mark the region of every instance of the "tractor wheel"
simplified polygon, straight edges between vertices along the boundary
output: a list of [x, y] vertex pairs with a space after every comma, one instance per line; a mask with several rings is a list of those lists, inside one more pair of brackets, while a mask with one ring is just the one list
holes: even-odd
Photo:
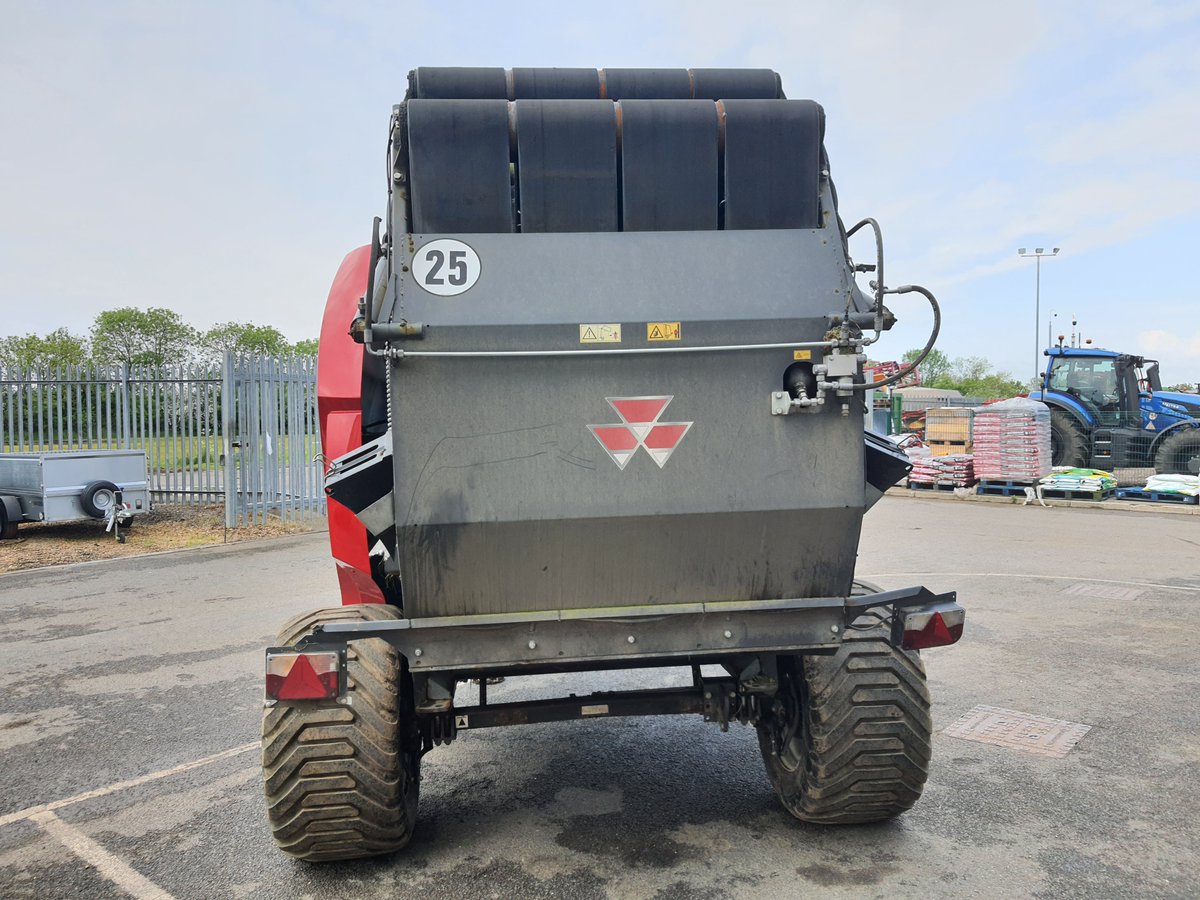
[[[348, 687], [347, 702], [278, 703], [263, 712], [262, 760], [268, 815], [276, 843], [291, 856], [308, 861], [342, 860], [394, 852], [404, 847], [412, 836], [417, 814], [420, 747], [413, 714], [411, 679], [401, 655], [385, 641], [377, 638], [350, 642], [347, 646]], [[360, 604], [316, 611], [293, 619], [283, 627], [277, 638], [278, 646], [292, 645], [320, 623], [393, 619], [401, 617], [398, 608], [381, 604]]]
[[1200, 474], [1200, 428], [1186, 428], [1164, 438], [1155, 455], [1155, 469], [1160, 474]]
[[892, 648], [887, 629], [876, 616], [866, 615], [845, 632], [841, 648], [833, 655], [780, 656], [778, 660], [779, 694], [758, 727], [759, 744], [770, 781], [785, 808], [801, 821], [823, 824], [869, 823], [889, 819], [911, 808], [921, 795], [931, 756], [932, 721], [923, 665], [917, 653]]
[[1089, 461], [1089, 451], [1087, 438], [1081, 425], [1071, 414], [1054, 408], [1051, 412], [1051, 448], [1052, 466], [1085, 467]]

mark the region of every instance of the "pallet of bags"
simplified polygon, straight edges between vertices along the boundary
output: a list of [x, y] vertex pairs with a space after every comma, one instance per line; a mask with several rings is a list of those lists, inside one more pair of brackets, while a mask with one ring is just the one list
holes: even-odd
[[974, 409], [973, 422], [974, 454], [974, 474], [980, 481], [1025, 482], [1032, 484], [1051, 471], [1050, 411], [1045, 404], [1024, 398], [1014, 398]]
[[1039, 480], [1038, 496], [1048, 499], [1104, 500], [1110, 498], [1118, 485], [1111, 473], [1096, 469], [1059, 466], [1054, 468], [1051, 474]]
[[1200, 476], [1179, 474], [1157, 474], [1150, 477], [1143, 488], [1117, 488], [1117, 499], [1183, 504], [1200, 505]]
[[972, 456], [959, 454], [947, 456], [913, 459], [914, 468], [909, 476], [909, 487], [935, 487], [945, 490], [973, 485], [975, 481]]

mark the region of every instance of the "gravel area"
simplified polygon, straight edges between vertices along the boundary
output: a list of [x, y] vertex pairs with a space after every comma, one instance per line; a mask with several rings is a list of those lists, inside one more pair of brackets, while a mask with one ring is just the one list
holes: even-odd
[[126, 541], [123, 545], [104, 529], [104, 523], [100, 520], [49, 524], [22, 524], [16, 540], [0, 541], [0, 572], [8, 572], [76, 562], [136, 556], [160, 551], [253, 540], [283, 535], [326, 530], [326, 519], [319, 516], [285, 521], [272, 517], [265, 524], [225, 530], [223, 506], [161, 506], [149, 513], [137, 517], [133, 527], [125, 531]]

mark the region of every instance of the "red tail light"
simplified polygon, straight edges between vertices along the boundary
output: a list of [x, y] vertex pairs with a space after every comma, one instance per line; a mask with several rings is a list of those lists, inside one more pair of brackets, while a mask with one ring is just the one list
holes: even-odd
[[949, 645], [958, 641], [962, 635], [965, 622], [965, 610], [954, 602], [931, 607], [900, 611], [901, 646], [905, 649], [916, 650]]
[[315, 700], [335, 698], [339, 694], [340, 671], [340, 661], [338, 652], [286, 653], [268, 652], [266, 664], [266, 697], [271, 700]]

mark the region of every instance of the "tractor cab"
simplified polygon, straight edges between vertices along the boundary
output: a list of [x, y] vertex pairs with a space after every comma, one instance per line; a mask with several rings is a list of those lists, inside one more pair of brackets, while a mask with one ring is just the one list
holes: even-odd
[[[1094, 425], [1141, 428], [1143, 422], [1139, 403], [1144, 387], [1151, 380], [1143, 373], [1144, 359], [1138, 357], [1100, 349], [1056, 347], [1046, 351], [1051, 360], [1046, 372], [1043, 393], [1052, 396], [1057, 394], [1079, 410]], [[1153, 369], [1153, 378], [1157, 379], [1157, 365]]]

